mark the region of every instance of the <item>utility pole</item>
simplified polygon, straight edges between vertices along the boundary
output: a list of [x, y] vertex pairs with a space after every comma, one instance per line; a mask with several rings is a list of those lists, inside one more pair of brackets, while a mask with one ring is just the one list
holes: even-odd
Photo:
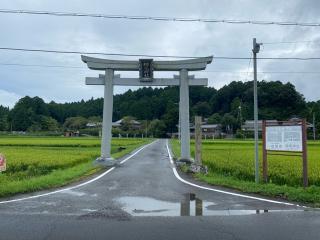
[[[180, 143], [181, 141], [181, 116], [180, 115], [181, 111], [179, 109], [179, 115], [178, 130], [178, 139]], [[180, 107], [180, 103], [179, 101], [179, 105]]]
[[242, 110], [241, 101], [240, 104], [238, 108], [239, 112], [238, 113], [239, 115], [240, 129], [242, 132]]
[[258, 183], [259, 181], [259, 151], [258, 146], [259, 148], [258, 137], [258, 104], [257, 85], [257, 53], [259, 53], [261, 43], [257, 43], [256, 40], [256, 38], [253, 38], [253, 48], [252, 50], [253, 54], [253, 58], [254, 78], [254, 82], [253, 80], [254, 86], [254, 129], [255, 149], [255, 182]]

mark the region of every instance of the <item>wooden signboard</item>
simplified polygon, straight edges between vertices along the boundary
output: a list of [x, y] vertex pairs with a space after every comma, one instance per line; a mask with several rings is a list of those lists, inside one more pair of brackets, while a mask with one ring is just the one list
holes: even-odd
[[268, 122], [264, 120], [262, 128], [263, 150], [263, 178], [266, 183], [268, 180], [268, 167], [267, 156], [270, 155], [295, 156], [302, 156], [303, 164], [303, 186], [308, 187], [307, 153], [307, 144], [306, 121], [304, 118], [303, 120], [293, 121], [288, 121]]
[[293, 126], [285, 126], [279, 125], [277, 126], [266, 126], [266, 150], [273, 151], [278, 151], [299, 152], [303, 152], [302, 127], [301, 125]]

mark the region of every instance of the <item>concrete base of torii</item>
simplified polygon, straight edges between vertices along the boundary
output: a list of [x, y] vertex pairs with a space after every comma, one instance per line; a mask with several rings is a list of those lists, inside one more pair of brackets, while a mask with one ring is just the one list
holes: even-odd
[[194, 163], [194, 159], [192, 158], [177, 158], [179, 159], [175, 162], [179, 165], [180, 163], [183, 164], [189, 164], [187, 165]]
[[94, 166], [108, 167], [112, 167], [117, 165], [118, 164], [117, 160], [116, 160], [113, 158], [106, 158], [100, 157], [98, 158], [93, 162]]

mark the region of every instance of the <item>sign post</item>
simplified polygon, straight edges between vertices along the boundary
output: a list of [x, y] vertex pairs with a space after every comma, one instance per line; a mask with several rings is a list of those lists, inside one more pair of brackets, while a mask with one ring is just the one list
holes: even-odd
[[306, 121], [304, 118], [302, 121], [302, 142], [303, 140], [302, 147], [303, 151], [302, 155], [303, 161], [303, 183], [304, 187], [307, 187], [308, 185], [308, 169], [307, 152], [307, 134]]
[[202, 151], [201, 147], [202, 141], [202, 130], [201, 128], [202, 120], [201, 116], [195, 116], [195, 163], [199, 165], [202, 165], [201, 159], [202, 157]]
[[263, 176], [264, 182], [268, 182], [268, 167], [267, 156], [270, 155], [293, 156], [301, 156], [303, 161], [302, 163], [303, 169], [302, 175], [303, 181], [303, 186], [306, 187], [308, 186], [308, 173], [307, 150], [307, 134], [306, 119], [296, 121], [288, 121], [268, 122], [264, 120], [262, 125], [264, 130], [262, 131], [263, 137]]
[[262, 133], [263, 149], [263, 160], [262, 158], [263, 162], [263, 181], [266, 182], [268, 181], [268, 171], [267, 158], [266, 141], [266, 122], [264, 119], [262, 122]]

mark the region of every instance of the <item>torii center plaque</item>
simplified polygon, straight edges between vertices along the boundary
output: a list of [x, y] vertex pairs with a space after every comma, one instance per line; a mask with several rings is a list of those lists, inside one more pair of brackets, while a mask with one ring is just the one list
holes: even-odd
[[139, 59], [139, 73], [140, 81], [145, 82], [149, 82], [153, 81], [153, 59]]

